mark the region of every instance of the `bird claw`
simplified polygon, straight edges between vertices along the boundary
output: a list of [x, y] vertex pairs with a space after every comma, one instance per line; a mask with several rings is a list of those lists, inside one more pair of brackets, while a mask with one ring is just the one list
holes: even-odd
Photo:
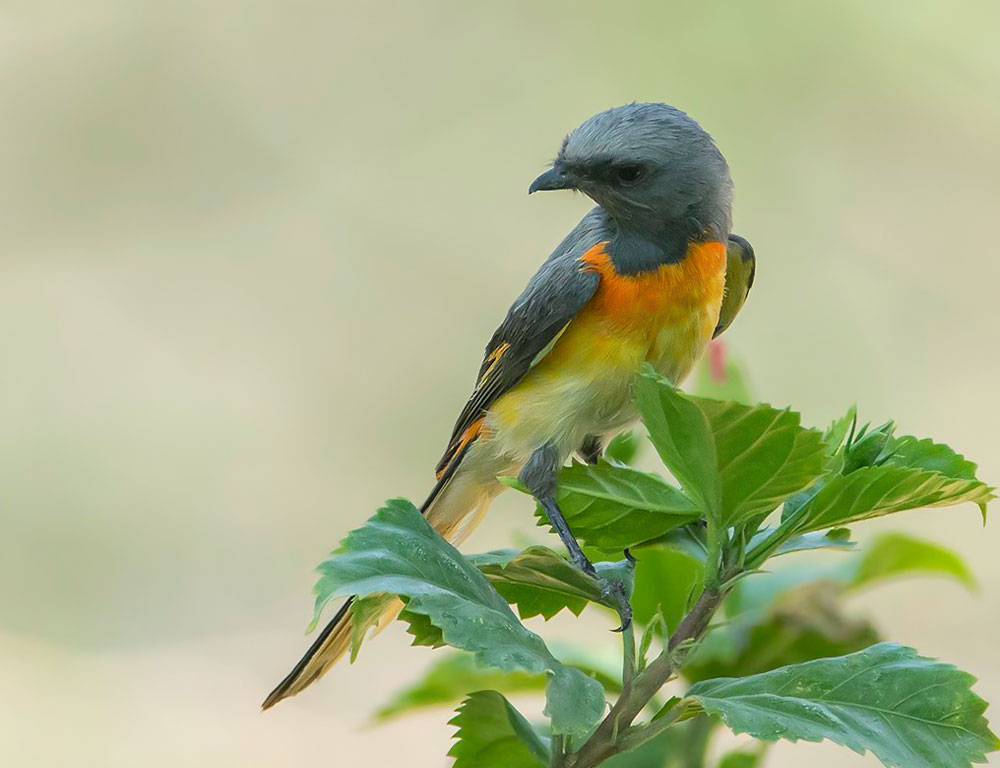
[[[633, 615], [632, 607], [630, 601], [629, 589], [621, 578], [609, 578], [601, 573], [582, 552], [577, 555], [571, 555], [571, 560], [574, 566], [596, 580], [601, 586], [601, 601], [616, 610], [620, 616], [621, 624], [614, 632], [624, 632], [631, 626]], [[624, 559], [616, 565], [623, 565], [630, 571], [634, 570], [636, 560], [627, 548], [624, 552]]]
[[631, 604], [623, 583], [619, 582], [611, 584], [605, 583], [603, 593], [604, 597], [610, 599], [619, 615], [621, 623], [620, 626], [612, 631], [618, 633], [624, 632], [631, 626], [633, 613]]
[[[626, 586], [625, 581], [620, 579], [611, 580], [604, 577], [599, 577], [602, 587], [602, 599], [606, 600], [611, 603], [618, 613], [621, 621], [620, 626], [612, 631], [618, 633], [624, 632], [632, 625], [633, 612], [630, 600], [629, 590]], [[624, 553], [625, 559], [619, 563], [625, 566], [629, 571], [633, 571], [636, 561], [629, 550], [625, 548]]]

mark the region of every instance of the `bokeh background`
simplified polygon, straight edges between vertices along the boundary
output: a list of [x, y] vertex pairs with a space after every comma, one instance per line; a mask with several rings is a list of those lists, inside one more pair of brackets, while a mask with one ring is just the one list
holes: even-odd
[[[823, 425], [856, 399], [869, 419], [897, 418], [904, 431], [949, 441], [980, 462], [985, 479], [1000, 483], [997, 212], [1000, 207], [1000, 5], [994, 2], [549, 2], [451, 3], [177, 0], [5, 1], [0, 14], [0, 764], [24, 766], [445, 766], [450, 731], [440, 710], [371, 730], [369, 713], [431, 659], [395, 629], [308, 693], [262, 716], [257, 704], [304, 649], [314, 564], [388, 495], [422, 496], [492, 329], [536, 266], [589, 206], [581, 196], [524, 194], [568, 130], [595, 111], [631, 100], [666, 100], [692, 113], [712, 132], [731, 162], [736, 184], [736, 229], [756, 245], [760, 268], [751, 301], [727, 337], [763, 400], [800, 407], [807, 422]], [[982, 585], [978, 595], [936, 580], [895, 585], [853, 601], [897, 639], [974, 672], [980, 693], [1000, 705], [1000, 540], [971, 507], [901, 516], [858, 529], [862, 537], [893, 527], [932, 537], [965, 552]], [[504, 497], [469, 547], [483, 550], [534, 534], [527, 502]], [[770, 765], [875, 766], [876, 761], [827, 745], [780, 745]], [[614, 642], [585, 614], [595, 645]]]

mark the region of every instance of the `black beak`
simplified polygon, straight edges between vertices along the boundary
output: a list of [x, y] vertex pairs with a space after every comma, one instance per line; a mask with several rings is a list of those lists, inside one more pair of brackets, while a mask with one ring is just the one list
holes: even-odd
[[538, 176], [531, 184], [527, 193], [531, 194], [537, 191], [545, 191], [569, 189], [575, 189], [575, 184], [563, 168], [561, 168], [557, 163], [554, 167]]

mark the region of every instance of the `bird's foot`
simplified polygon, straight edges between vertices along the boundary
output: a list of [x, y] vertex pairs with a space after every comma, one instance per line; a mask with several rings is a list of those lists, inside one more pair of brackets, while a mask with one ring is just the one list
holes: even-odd
[[624, 550], [624, 559], [616, 562], [604, 562], [592, 563], [579, 548], [570, 552], [570, 559], [574, 566], [596, 580], [601, 587], [601, 603], [616, 610], [622, 623], [614, 632], [623, 632], [631, 626], [633, 614], [630, 598], [634, 582], [634, 571], [636, 560], [628, 549]]
[[619, 581], [609, 582], [602, 580], [602, 594], [604, 598], [610, 602], [618, 613], [620, 618], [620, 626], [612, 631], [615, 632], [624, 632], [632, 625], [632, 608], [628, 594], [624, 584]]
[[599, 463], [604, 453], [604, 447], [600, 438], [591, 434], [584, 441], [579, 451], [580, 455], [584, 462], [590, 465], [595, 465]]
[[602, 587], [602, 602], [618, 612], [621, 624], [614, 632], [624, 632], [632, 625], [633, 612], [630, 600], [634, 582], [635, 559], [627, 549], [623, 560], [615, 562], [602, 562], [595, 565], [596, 577]]

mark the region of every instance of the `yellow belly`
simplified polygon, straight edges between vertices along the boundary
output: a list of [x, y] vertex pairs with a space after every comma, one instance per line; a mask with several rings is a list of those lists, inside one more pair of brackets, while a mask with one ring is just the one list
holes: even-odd
[[514, 466], [523, 463], [539, 446], [552, 441], [565, 457], [578, 448], [587, 434], [603, 435], [618, 431], [636, 418], [631, 389], [642, 363], [649, 362], [665, 377], [679, 384], [703, 352], [718, 321], [725, 281], [725, 245], [721, 243], [692, 244], [684, 260], [638, 276], [618, 276], [600, 245], [581, 259], [583, 268], [597, 271], [602, 277], [594, 296], [568, 325], [553, 347], [516, 386], [497, 400], [487, 414], [486, 433], [491, 455], [508, 458]]

